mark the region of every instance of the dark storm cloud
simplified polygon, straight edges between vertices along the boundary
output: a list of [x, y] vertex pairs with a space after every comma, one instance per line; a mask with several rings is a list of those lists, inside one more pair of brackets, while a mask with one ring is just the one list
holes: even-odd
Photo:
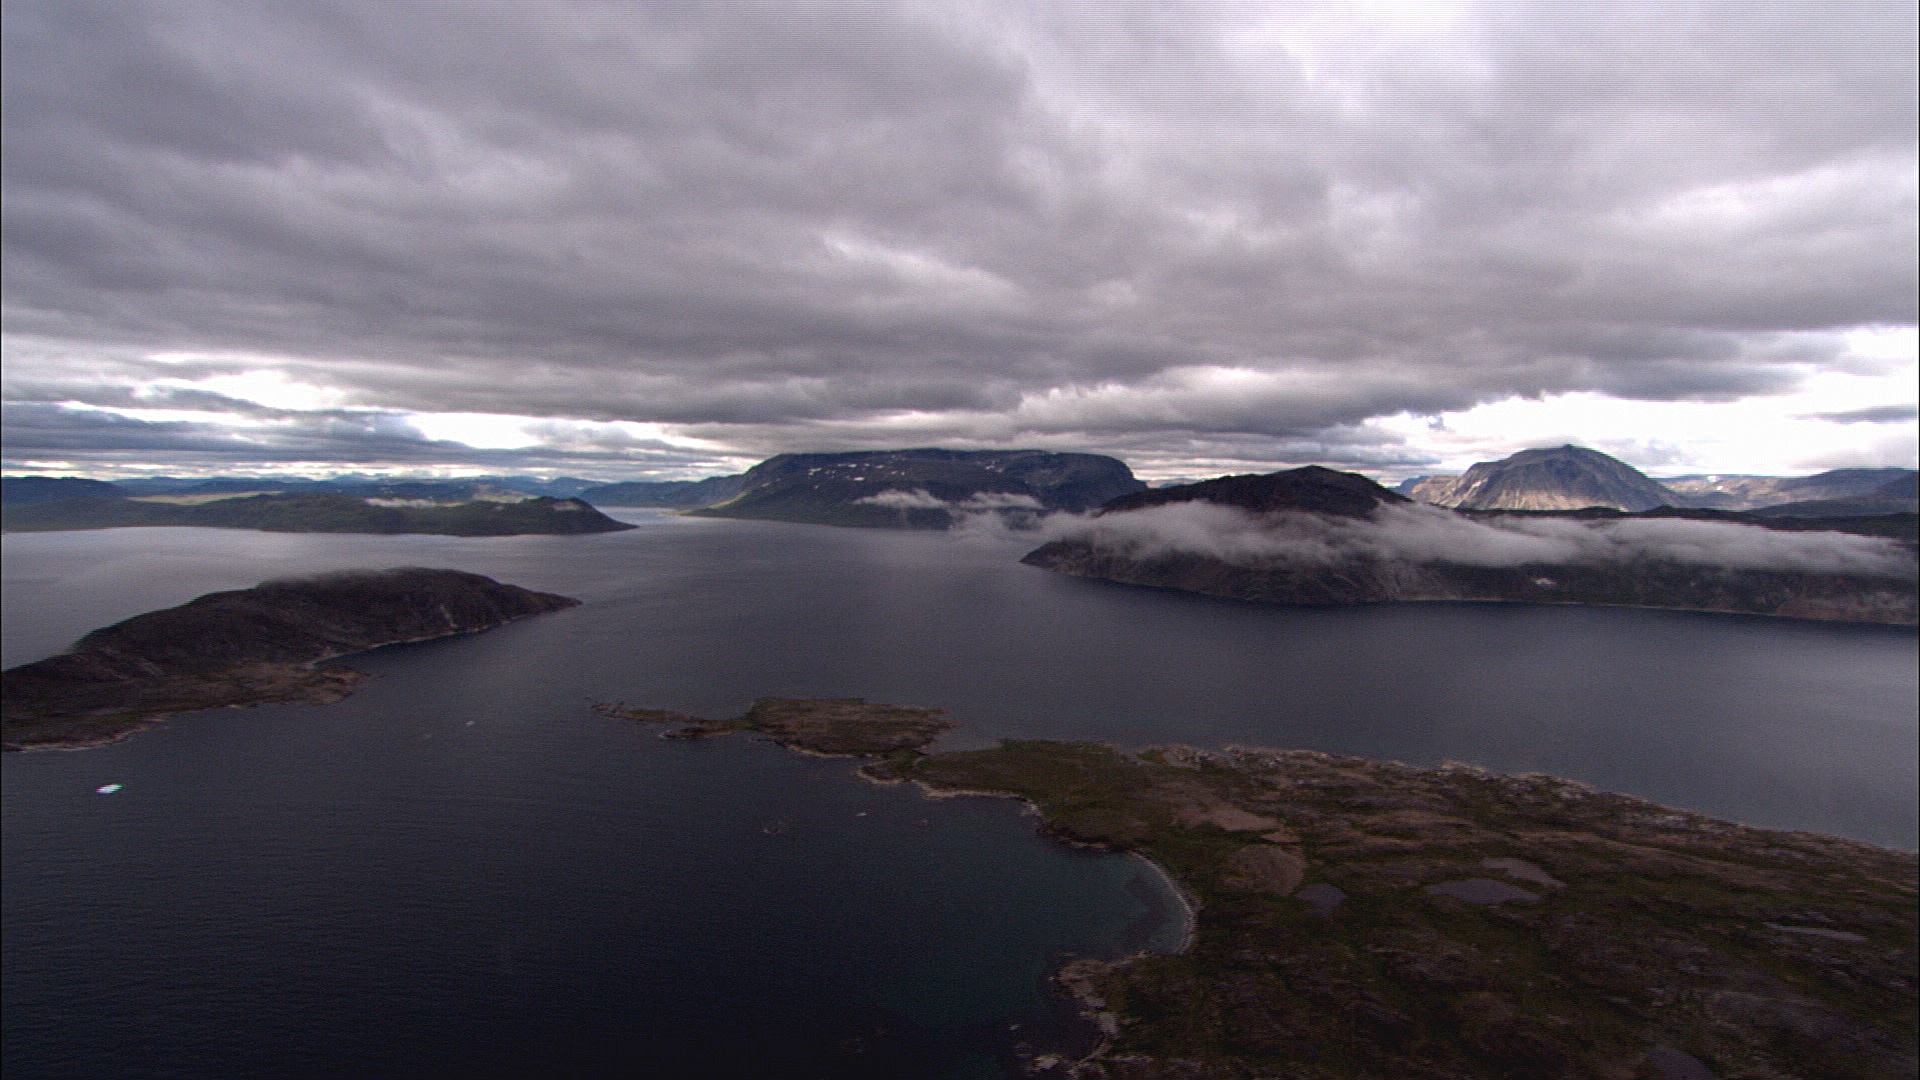
[[[1415, 456], [1355, 424], [1395, 413], [1435, 414], [1509, 396], [1590, 390], [1633, 399], [1714, 401], [1779, 391], [1844, 356], [1836, 330], [1913, 322], [1913, 13], [1909, 4], [1523, 3], [1406, 5], [1387, 27], [1379, 5], [1202, 3], [438, 4], [329, 0], [273, 6], [206, 0], [16, 0], [6, 21], [6, 288], [19, 396], [110, 406], [140, 383], [274, 367], [361, 410], [457, 411], [680, 424], [744, 450], [945, 442], [1150, 446], [1196, 458], [1332, 451], [1353, 462]], [[265, 417], [173, 387], [172, 406]], [[371, 436], [326, 452], [410, 453]]]

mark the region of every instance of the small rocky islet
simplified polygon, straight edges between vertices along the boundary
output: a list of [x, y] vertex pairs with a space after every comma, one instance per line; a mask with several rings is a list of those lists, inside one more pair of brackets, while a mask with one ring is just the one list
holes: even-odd
[[1198, 913], [1191, 946], [1180, 954], [1069, 962], [1054, 977], [1103, 1033], [1099, 1046], [1082, 1055], [1029, 1054], [1031, 1073], [1089, 1080], [1318, 1080], [1483, 1078], [1649, 1080], [1911, 1077], [1915, 1068], [1915, 856], [1837, 837], [1741, 826], [1549, 776], [1505, 774], [1467, 765], [1421, 767], [1295, 750], [1154, 748], [1132, 752], [1095, 744], [1012, 740], [988, 750], [927, 752], [950, 724], [935, 709], [764, 697], [739, 719], [721, 722], [612, 703], [602, 713], [671, 726], [680, 738], [755, 731], [796, 750], [869, 758], [861, 771], [875, 782], [915, 782], [931, 792], [1018, 796], [1038, 810], [1046, 833], [1069, 843], [1136, 852], [1156, 861], [1180, 884]]

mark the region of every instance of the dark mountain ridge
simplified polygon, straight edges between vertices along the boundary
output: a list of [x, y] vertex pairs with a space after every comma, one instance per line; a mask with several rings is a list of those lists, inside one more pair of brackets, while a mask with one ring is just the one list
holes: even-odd
[[[1023, 562], [1071, 575], [1256, 601], [1298, 604], [1419, 601], [1486, 601], [1651, 607], [1904, 624], [1916, 622], [1915, 515], [1810, 520], [1669, 507], [1638, 513], [1598, 507], [1572, 511], [1469, 511], [1417, 505], [1359, 475], [1312, 467], [1264, 476], [1234, 477], [1148, 492], [1112, 502], [1076, 532], [1031, 551]], [[1207, 504], [1246, 512], [1231, 521], [1182, 511]]]
[[[1908, 504], [1920, 496], [1920, 473], [1908, 468], [1888, 467], [1880, 468], [1841, 468], [1807, 476], [1769, 476], [1738, 474], [1706, 474], [1667, 478], [1661, 482], [1678, 496], [1682, 504], [1736, 510], [1753, 510], [1795, 503], [1812, 503], [1836, 500], [1903, 500]], [[1899, 505], [1891, 510], [1913, 510], [1913, 505]]]
[[[83, 483], [108, 486], [87, 491], [74, 487], [75, 496], [101, 497], [116, 494], [129, 496], [285, 493], [324, 493], [387, 497], [418, 497], [457, 500], [507, 495], [569, 498], [600, 482], [568, 477], [547, 479], [531, 476], [480, 476], [455, 479], [398, 476], [376, 477], [349, 474], [327, 479], [292, 477], [223, 477], [201, 478], [156, 476], [123, 478], [112, 482], [89, 480]], [[17, 481], [74, 480], [79, 478], [5, 477], [8, 487]]]
[[0, 477], [0, 505], [22, 505], [78, 498], [110, 498], [119, 497], [127, 493], [113, 483], [76, 477], [22, 476]]
[[1319, 466], [1306, 467], [1268, 474], [1240, 474], [1187, 484], [1146, 490], [1115, 498], [1099, 509], [1098, 514], [1118, 513], [1172, 503], [1200, 501], [1256, 512], [1303, 511], [1351, 517], [1367, 516], [1382, 504], [1404, 504], [1412, 501], [1359, 474], [1341, 472]]
[[684, 509], [708, 506], [727, 501], [740, 494], [745, 484], [745, 474], [732, 474], [689, 481], [633, 481], [591, 486], [577, 493], [579, 498], [595, 506], [672, 508]]
[[386, 645], [485, 630], [518, 619], [578, 605], [578, 600], [508, 585], [480, 575], [445, 569], [402, 568], [380, 571], [351, 571], [299, 579], [270, 581], [249, 589], [211, 593], [175, 607], [143, 614], [86, 634], [68, 652], [0, 673], [7, 748], [90, 744], [119, 738], [159, 715], [222, 706], [292, 701], [326, 702], [342, 697], [364, 676], [344, 669], [315, 669], [317, 662]]
[[1017, 518], [1052, 511], [1088, 511], [1116, 497], [1146, 489], [1122, 461], [1101, 455], [1042, 451], [967, 451], [927, 448], [906, 450], [776, 455], [742, 474], [742, 492], [724, 503], [691, 511], [696, 516], [747, 518], [860, 527], [946, 529], [968, 513], [996, 513]]
[[1873, 515], [1888, 516], [1913, 515], [1920, 502], [1912, 498], [1871, 497], [1837, 498], [1802, 501], [1758, 507], [1746, 512], [1757, 518], [1818, 519], [1845, 519]]
[[32, 504], [8, 509], [3, 520], [6, 531], [52, 531], [151, 526], [172, 526], [255, 529], [264, 531], [392, 534], [413, 533], [465, 536], [497, 536], [530, 534], [573, 535], [626, 530], [632, 526], [613, 520], [581, 500], [538, 497], [511, 500], [486, 499], [449, 503], [403, 495], [390, 495], [391, 505], [370, 497], [324, 492], [244, 495], [187, 503], [128, 498], [76, 499]]

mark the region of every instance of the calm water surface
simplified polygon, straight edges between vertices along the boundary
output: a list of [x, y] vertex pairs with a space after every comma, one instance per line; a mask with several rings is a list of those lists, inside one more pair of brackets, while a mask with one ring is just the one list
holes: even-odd
[[1298, 747], [1418, 762], [1453, 759], [1561, 775], [1746, 822], [1830, 831], [1909, 848], [1914, 842], [1915, 640], [1909, 631], [1677, 613], [1456, 605], [1282, 609], [1076, 581], [1018, 565], [1020, 539], [887, 533], [631, 514], [640, 530], [594, 537], [463, 538], [282, 535], [223, 530], [141, 529], [6, 537], [5, 665], [40, 658], [100, 624], [270, 577], [355, 566], [444, 565], [586, 599], [587, 605], [472, 637], [384, 649], [351, 662], [376, 675], [353, 699], [325, 708], [281, 707], [201, 713], [108, 749], [6, 757], [7, 1058], [16, 1078], [631, 1076], [995, 1077], [1009, 1041], [1062, 1037], [1041, 978], [1060, 956], [1168, 946], [1179, 931], [1161, 883], [1134, 860], [1066, 851], [1039, 839], [1013, 802], [933, 799], [851, 780], [847, 763], [799, 757], [747, 738], [678, 743], [587, 711], [599, 699], [732, 716], [756, 695], [846, 696], [946, 707], [963, 726], [948, 746], [1011, 736]]

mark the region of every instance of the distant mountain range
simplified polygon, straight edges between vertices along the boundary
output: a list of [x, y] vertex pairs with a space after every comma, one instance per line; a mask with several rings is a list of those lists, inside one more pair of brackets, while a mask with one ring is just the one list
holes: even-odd
[[1053, 511], [1085, 511], [1145, 487], [1120, 460], [1100, 455], [1041, 451], [963, 451], [932, 449], [777, 455], [743, 473], [738, 494], [721, 503], [688, 512], [697, 516], [746, 518], [861, 527], [943, 529], [970, 514], [993, 514], [1018, 520]]
[[1850, 468], [1833, 470], [1806, 477], [1775, 477], [1740, 475], [1683, 476], [1664, 480], [1663, 484], [1690, 505], [1781, 514], [1821, 516], [1831, 513], [1869, 513], [1913, 510], [1916, 499], [1920, 497], [1920, 474], [1906, 468]]
[[1708, 509], [1457, 510], [1415, 503], [1359, 475], [1311, 467], [1261, 476], [1238, 476], [1135, 494], [1112, 501], [1077, 530], [1026, 555], [1024, 562], [1066, 574], [1257, 601], [1307, 604], [1406, 601], [1495, 601], [1648, 607], [1764, 614], [1845, 621], [1911, 623], [1916, 622], [1915, 515], [1820, 519], [1772, 517]]
[[322, 493], [394, 498], [424, 498], [451, 501], [479, 498], [573, 497], [597, 483], [567, 476], [549, 480], [527, 476], [486, 476], [455, 480], [349, 477], [320, 480], [296, 478], [218, 477], [214, 478], [138, 477], [109, 482], [73, 477], [11, 476], [0, 478], [0, 501], [8, 505], [82, 497], [198, 496], [211, 494]]
[[1902, 468], [1840, 469], [1805, 477], [1775, 477], [1744, 475], [1704, 475], [1655, 480], [1627, 463], [1587, 447], [1569, 446], [1525, 450], [1499, 461], [1474, 464], [1464, 475], [1417, 477], [1400, 485], [1399, 492], [1422, 502], [1462, 509], [1567, 510], [1598, 506], [1638, 512], [1664, 506], [1760, 511], [1784, 516], [1837, 517], [1907, 512], [1916, 510], [1916, 471]]
[[[575, 499], [594, 506], [663, 508], [716, 517], [752, 518], [861, 527], [942, 529], [973, 515], [989, 514], [1020, 524], [1054, 511], [1085, 512], [1147, 490], [1123, 462], [1103, 455], [1041, 451], [963, 451], [932, 449], [777, 455], [742, 473], [679, 481], [635, 481], [602, 484], [571, 477], [492, 476], [453, 480], [341, 477], [326, 481], [228, 477], [210, 479], [136, 478], [111, 483], [74, 477], [20, 476], [0, 479], [9, 528], [91, 528], [107, 524], [51, 524], [86, 520], [124, 524], [186, 524], [232, 517], [239, 507], [200, 512], [123, 506], [26, 511], [29, 506], [122, 497], [187, 506], [251, 496], [333, 496], [386, 503], [514, 503], [538, 498]], [[1664, 506], [1753, 512], [1767, 517], [1844, 518], [1915, 512], [1920, 506], [1915, 469], [1851, 467], [1800, 478], [1723, 474], [1655, 479], [1624, 462], [1588, 447], [1568, 446], [1524, 450], [1500, 461], [1477, 463], [1461, 476], [1420, 476], [1399, 484], [1398, 493], [1417, 501], [1464, 510], [1573, 510], [1596, 507], [1639, 513]], [[253, 503], [248, 515], [277, 506], [334, 506], [323, 518], [340, 519], [345, 505], [283, 502]], [[499, 512], [465, 511], [463, 515], [507, 521]], [[1157, 491], [1185, 491], [1194, 484], [1174, 484]], [[1244, 476], [1200, 483], [1242, 483]], [[391, 531], [368, 518], [370, 531]]]
[[15, 506], [82, 498], [112, 498], [128, 494], [126, 490], [110, 482], [74, 477], [21, 476], [0, 478], [0, 504]]
[[745, 474], [732, 474], [691, 481], [637, 481], [598, 485], [587, 488], [578, 493], [580, 498], [596, 506], [687, 509], [712, 505], [732, 499], [742, 492], [745, 482]]
[[544, 497], [478, 498], [447, 502], [409, 495], [363, 496], [324, 491], [308, 493], [226, 494], [205, 491], [194, 495], [60, 499], [9, 505], [0, 519], [6, 531], [56, 531], [151, 526], [177, 526], [257, 529], [262, 531], [396, 534], [413, 533], [472, 536], [539, 534], [569, 535], [624, 530], [634, 527], [614, 520], [581, 500]]
[[433, 532], [466, 535], [542, 532], [594, 532], [628, 528], [591, 506], [672, 508], [700, 515], [863, 527], [943, 529], [974, 513], [1025, 522], [1050, 511], [1089, 511], [1113, 498], [1146, 488], [1120, 460], [1100, 455], [1041, 451], [909, 450], [777, 455], [740, 474], [689, 481], [583, 484], [574, 498], [533, 497], [507, 485], [513, 478], [478, 478], [460, 481], [392, 480], [280, 481], [227, 477], [183, 483], [157, 478], [112, 484], [69, 477], [9, 477], [4, 479], [7, 530], [34, 531], [163, 525], [258, 528], [278, 531]]
[[455, 480], [351, 477], [328, 479], [223, 477], [211, 478], [142, 477], [111, 482], [74, 477], [18, 476], [0, 478], [0, 503], [11, 505], [76, 498], [135, 497], [193, 497], [218, 494], [337, 494], [363, 497], [431, 499], [441, 501], [484, 499], [521, 499], [529, 497], [579, 498], [598, 506], [688, 508], [724, 501], [740, 493], [740, 474], [687, 481], [644, 481], [605, 483], [571, 477], [485, 476]]

